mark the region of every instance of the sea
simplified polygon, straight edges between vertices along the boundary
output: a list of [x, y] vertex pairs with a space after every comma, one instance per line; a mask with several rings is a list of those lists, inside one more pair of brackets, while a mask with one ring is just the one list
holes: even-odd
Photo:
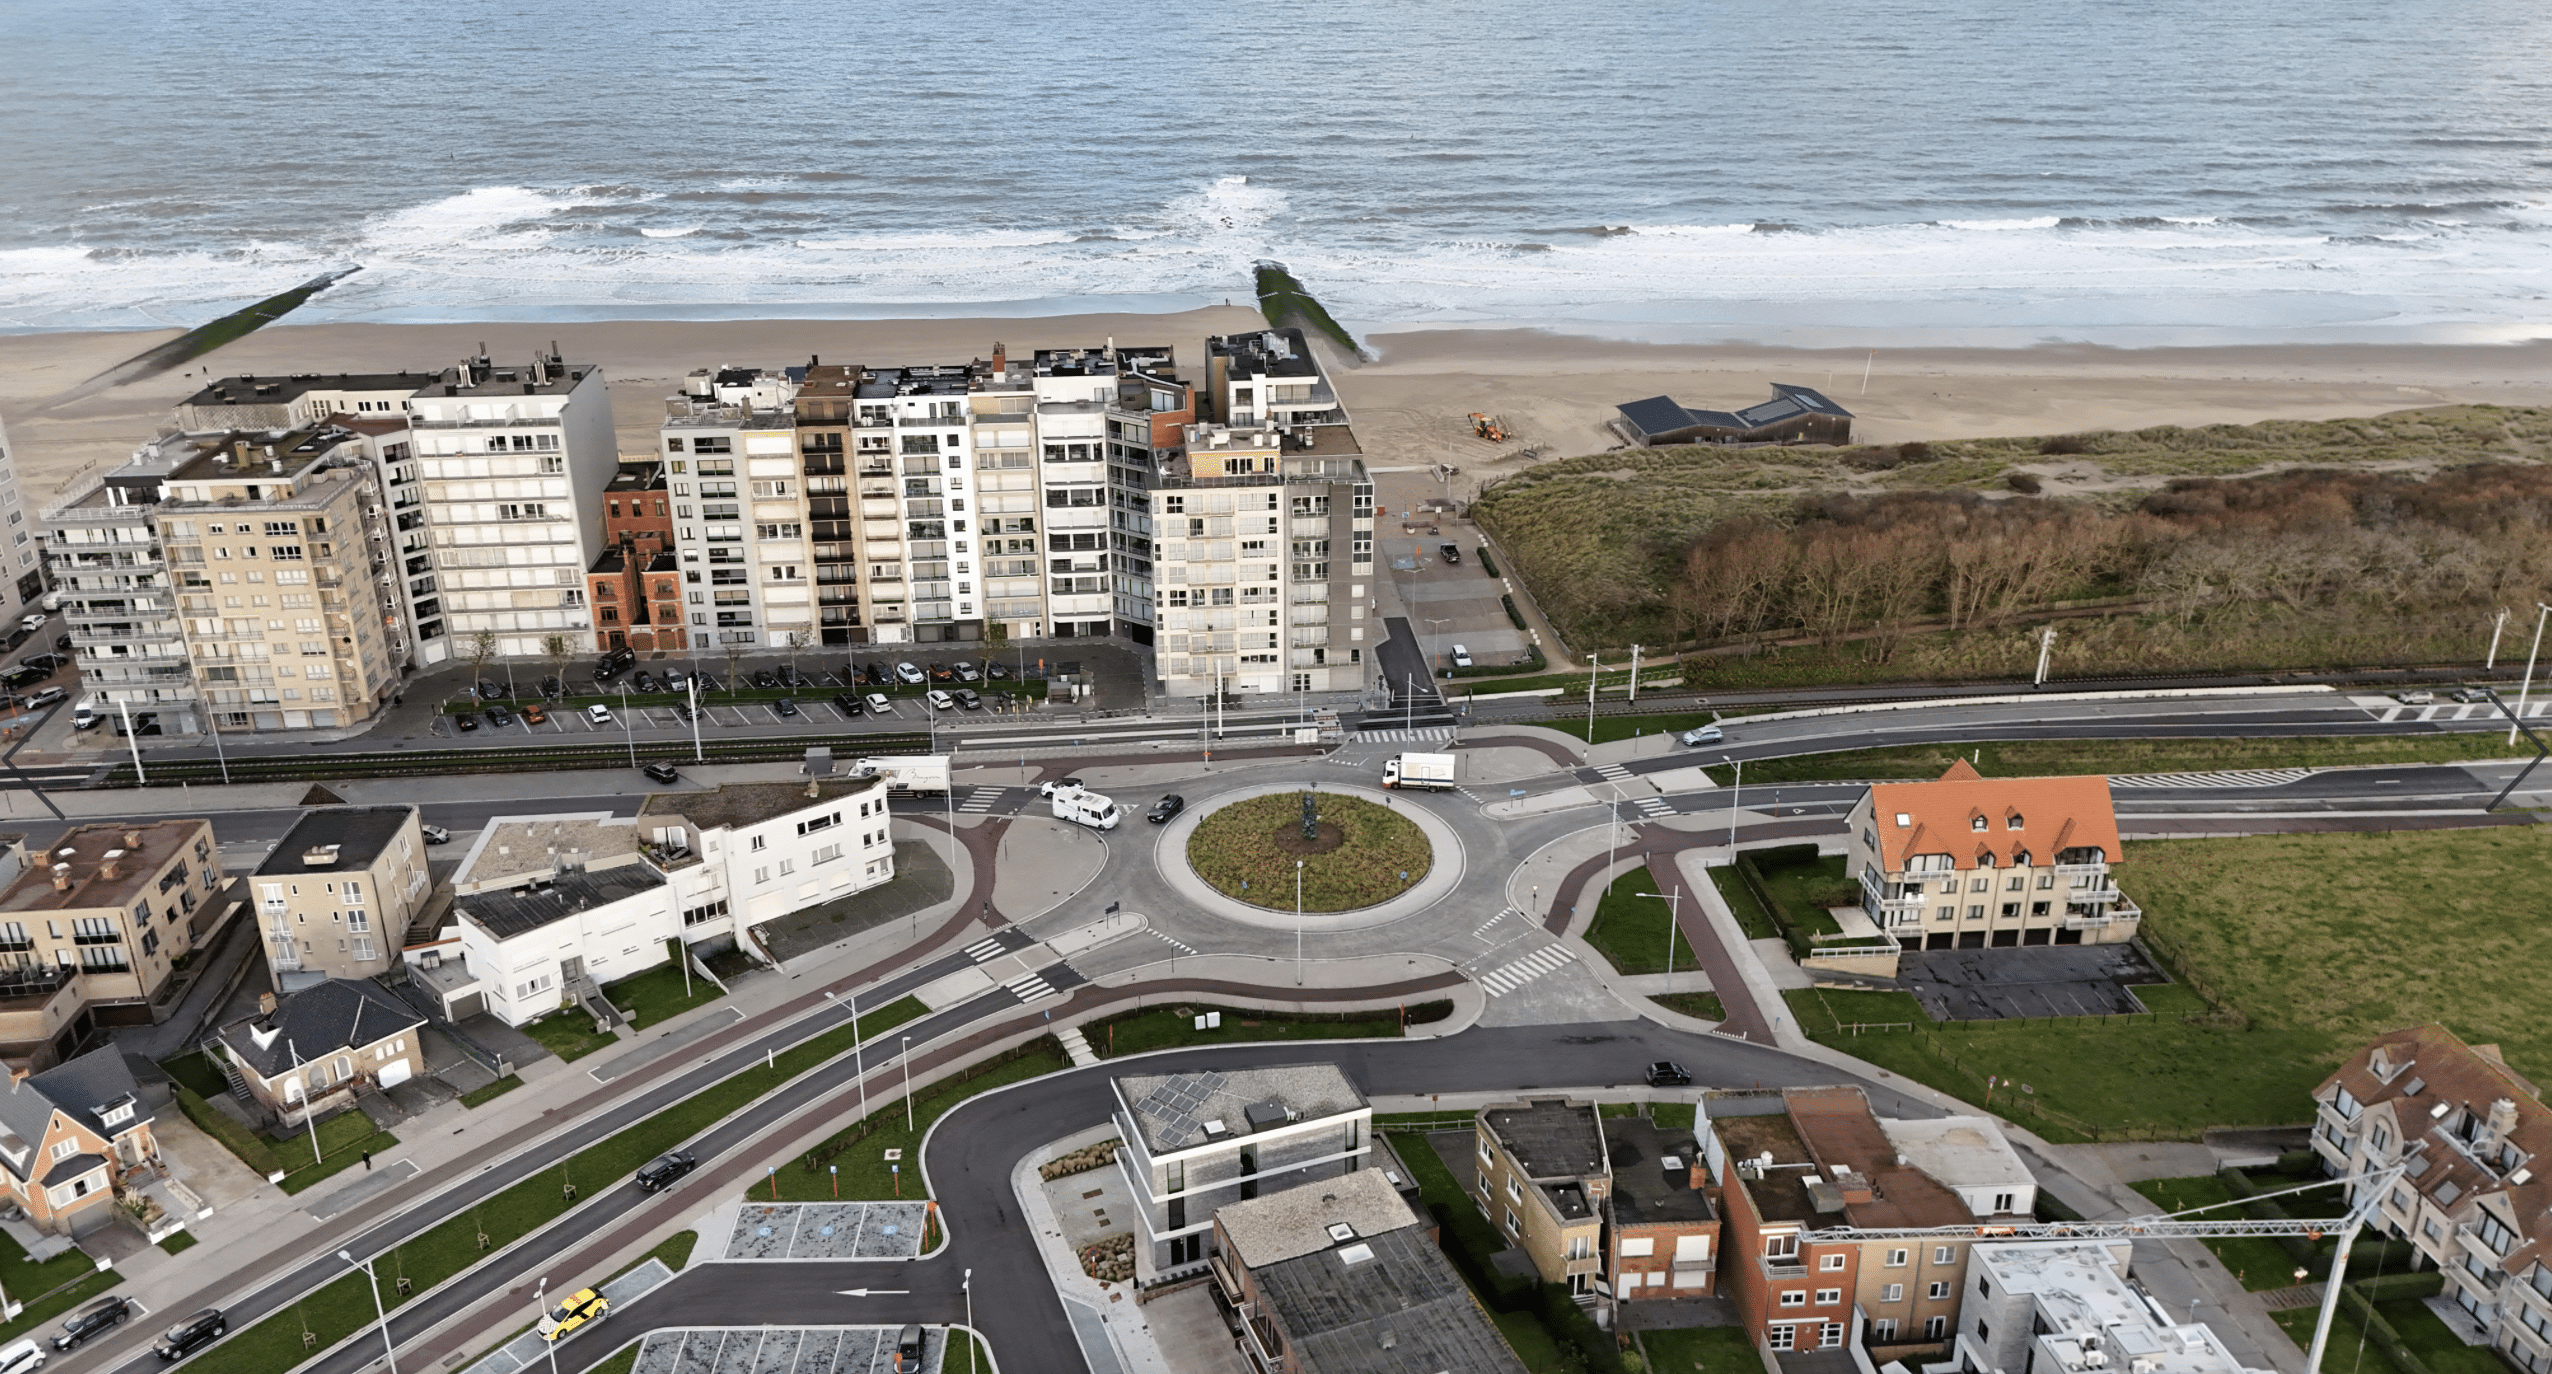
[[1523, 325], [1633, 340], [1973, 344], [2502, 341], [2552, 335], [2552, 5], [2532, 0], [1164, 0], [1111, 4], [610, 0], [12, 0], [0, 8], [0, 329], [27, 331], [191, 325], [335, 268], [361, 267], [296, 319], [402, 321], [1003, 315], [1170, 310], [1250, 298], [1254, 263], [1283, 262], [1354, 331]]

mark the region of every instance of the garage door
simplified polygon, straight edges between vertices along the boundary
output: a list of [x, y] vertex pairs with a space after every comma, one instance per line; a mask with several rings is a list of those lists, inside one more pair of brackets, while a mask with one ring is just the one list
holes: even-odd
[[402, 1059], [384, 1065], [378, 1075], [379, 1085], [384, 1089], [396, 1086], [407, 1081], [412, 1075], [412, 1067], [408, 1060]]

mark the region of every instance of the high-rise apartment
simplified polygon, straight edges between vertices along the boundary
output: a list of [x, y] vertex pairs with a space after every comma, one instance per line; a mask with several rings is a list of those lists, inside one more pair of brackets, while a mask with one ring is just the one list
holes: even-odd
[[0, 533], [0, 580], [0, 624], [21, 615], [42, 598], [45, 587], [40, 528], [33, 512], [23, 506], [16, 464], [4, 421], [0, 421]]
[[152, 519], [168, 474], [197, 451], [184, 436], [170, 436], [145, 446], [124, 464], [101, 475], [42, 512], [46, 551], [86, 692], [114, 729], [157, 730], [171, 734], [200, 732], [199, 699], [167, 568]]
[[813, 591], [796, 439], [795, 380], [785, 373], [738, 368], [693, 372], [681, 392], [668, 399], [668, 415], [660, 430], [691, 646], [696, 649], [805, 647], [816, 643]]

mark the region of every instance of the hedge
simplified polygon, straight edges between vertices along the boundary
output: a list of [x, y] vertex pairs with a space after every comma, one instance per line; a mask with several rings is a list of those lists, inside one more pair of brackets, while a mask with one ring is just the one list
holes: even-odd
[[1501, 600], [1505, 611], [1516, 629], [1529, 632], [1530, 628], [1518, 607], [1512, 594], [1503, 594]]
[[2441, 1294], [2443, 1289], [2442, 1271], [2432, 1269], [2420, 1272], [2397, 1272], [2351, 1281], [2347, 1286], [2372, 1301], [2380, 1302], [2418, 1299]]
[[262, 1138], [220, 1111], [198, 1093], [181, 1083], [174, 1083], [176, 1097], [182, 1112], [196, 1127], [217, 1140], [263, 1179], [284, 1171], [281, 1160]]
[[1555, 1340], [1576, 1353], [1574, 1366], [1598, 1374], [1627, 1374], [1615, 1339], [1596, 1325], [1563, 1285], [1508, 1276], [1497, 1270], [1493, 1258], [1509, 1244], [1475, 1208], [1435, 1203], [1427, 1207], [1441, 1229], [1443, 1251], [1487, 1307], [1499, 1313], [1529, 1313], [1538, 1318]]
[[1498, 578], [1500, 575], [1487, 546], [1483, 544], [1477, 547], [1476, 556], [1484, 574], [1492, 578]]

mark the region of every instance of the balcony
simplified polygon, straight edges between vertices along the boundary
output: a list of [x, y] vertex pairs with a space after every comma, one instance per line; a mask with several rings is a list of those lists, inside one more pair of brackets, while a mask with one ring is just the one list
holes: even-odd
[[1810, 1276], [1810, 1269], [1794, 1257], [1776, 1259], [1758, 1256], [1759, 1273], [1767, 1280], [1780, 1281], [1805, 1279]]
[[2105, 860], [2088, 863], [2060, 863], [2054, 866], [2054, 873], [2062, 878], [2082, 876], [2105, 878], [2110, 869]]

